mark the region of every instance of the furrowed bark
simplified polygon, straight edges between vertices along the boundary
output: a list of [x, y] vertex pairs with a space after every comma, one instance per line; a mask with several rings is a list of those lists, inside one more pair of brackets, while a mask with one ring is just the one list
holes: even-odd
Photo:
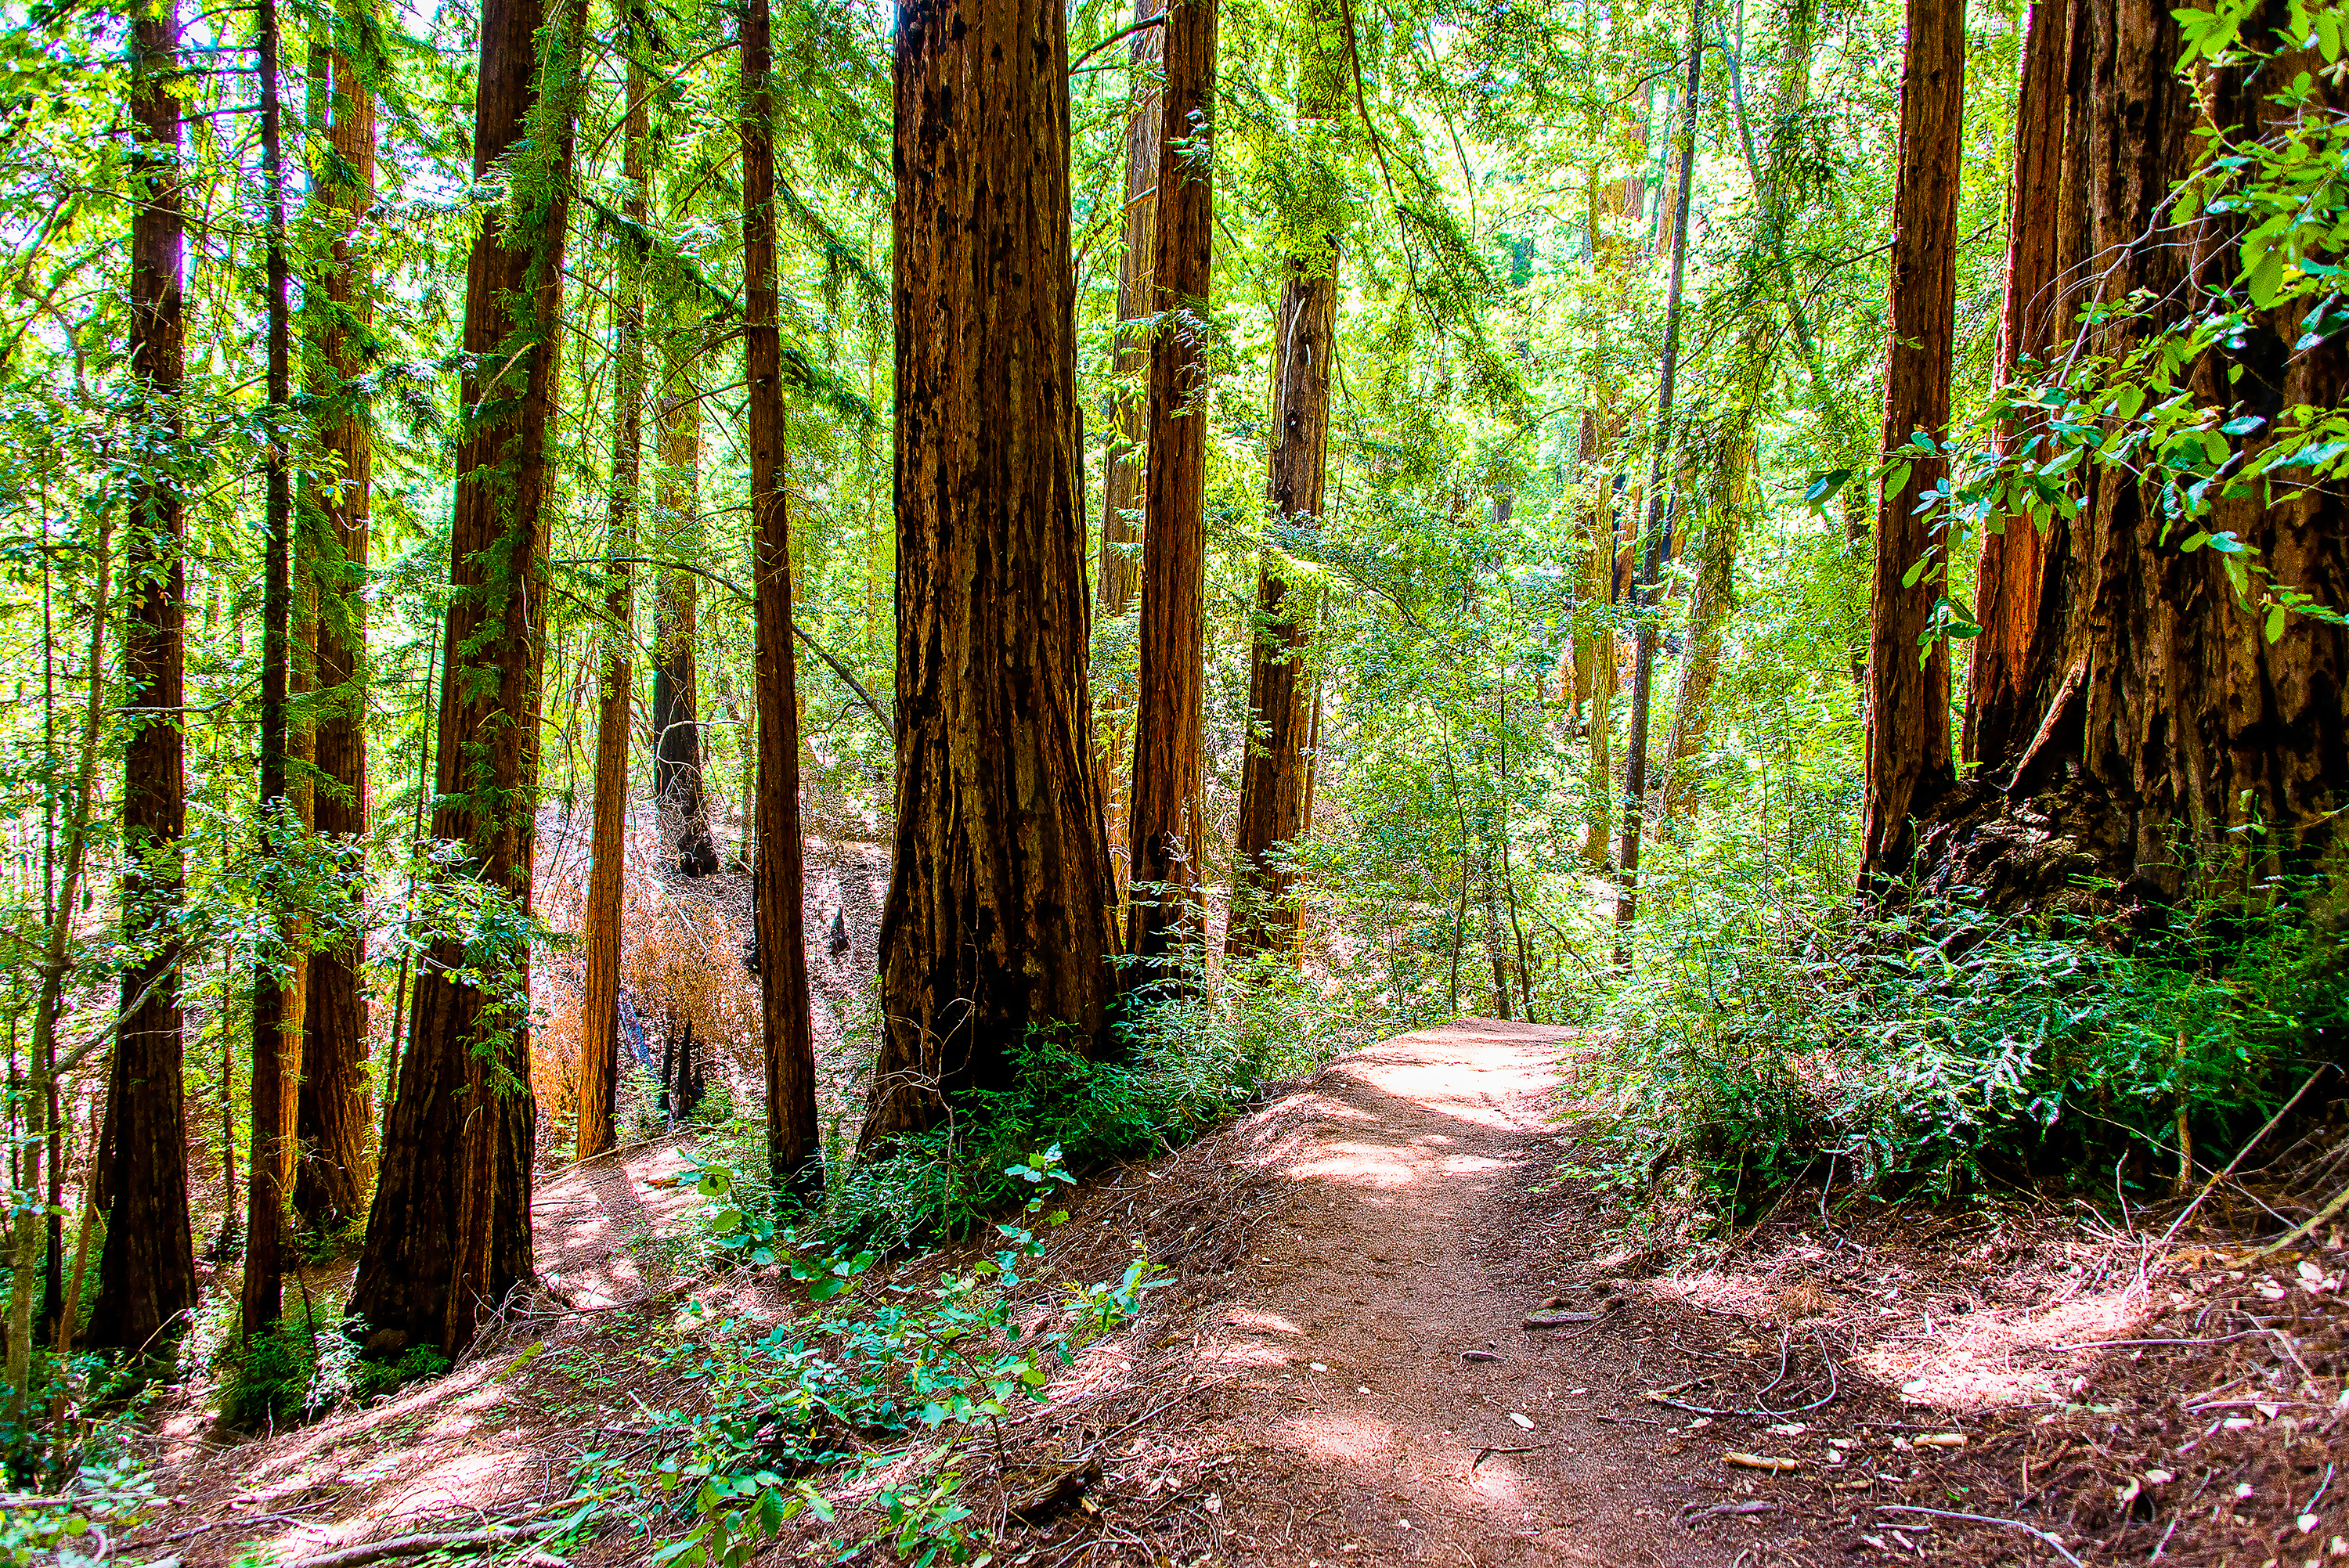
[[459, 978], [471, 958], [459, 939], [436, 937], [422, 972], [385, 1140], [381, 1173], [350, 1305], [370, 1329], [369, 1352], [393, 1356], [413, 1344], [461, 1351], [487, 1315], [533, 1276], [529, 1212], [537, 1109], [529, 1087], [528, 941], [512, 928], [531, 905], [551, 474], [546, 438], [558, 384], [562, 269], [570, 158], [580, 97], [585, 0], [564, 0], [551, 18], [542, 0], [492, 0], [481, 17], [475, 135], [476, 178], [522, 143], [512, 202], [484, 217], [469, 269], [463, 345], [471, 361], [460, 390], [464, 414], [451, 542], [452, 597], [443, 637], [435, 838], [465, 845], [468, 874], [499, 911], [504, 943], [492, 957], [493, 992]]
[[[656, 583], [653, 701], [655, 734], [655, 794], [664, 831], [674, 831], [678, 871], [689, 879], [716, 873], [720, 861], [709, 821], [704, 779], [704, 750], [699, 721], [697, 654], [698, 578], [682, 570], [660, 572]], [[663, 335], [665, 375], [656, 404], [661, 464], [658, 487], [659, 552], [665, 559], [695, 561], [703, 543], [697, 500], [700, 408], [692, 374], [699, 346], [699, 328], [670, 320]]]
[[[108, 1222], [90, 1338], [95, 1346], [140, 1351], [155, 1348], [196, 1301], [195, 1274], [187, 1205], [180, 952], [170, 934], [181, 896], [184, 784], [182, 732], [185, 585], [181, 459], [176, 450], [137, 482], [129, 509], [122, 657], [130, 716], [121, 808], [124, 859], [120, 890], [125, 941], [140, 957], [126, 967], [107, 1116], [112, 1137], [96, 1169]], [[132, 168], [140, 198], [132, 208], [129, 268], [130, 369], [156, 407], [150, 418], [150, 447], [175, 449], [185, 436], [178, 404], [183, 372], [181, 118], [173, 81], [180, 65], [177, 0], [160, 0], [132, 23]]]
[[1211, 151], [1218, 0], [1185, 0], [1170, 7], [1165, 30], [1154, 293], [1162, 321], [1153, 342], [1134, 750], [1128, 830], [1132, 882], [1127, 944], [1144, 983], [1178, 983], [1184, 947], [1199, 941], [1196, 860], [1200, 848], [1185, 830], [1186, 807], [1199, 773], [1203, 692], [1204, 488], [1209, 416], [1204, 329], [1211, 286], [1214, 225]]
[[1870, 886], [1903, 875], [1914, 852], [1913, 818], [1936, 804], [1954, 782], [1951, 740], [1949, 663], [1946, 642], [1927, 633], [1946, 583], [1931, 570], [1910, 584], [1903, 581], [1933, 546], [1930, 519], [1917, 514], [1919, 500], [1947, 471], [1941, 457], [1909, 445], [1919, 431], [1939, 442], [1947, 433], [1955, 325], [1955, 267], [1964, 67], [1963, 0], [1909, 0], [1891, 258], [1890, 331], [1882, 447], [1909, 464], [1906, 481], [1886, 486], [1878, 509], [1872, 583], [1867, 717], [1867, 783], [1862, 822], [1862, 878]]
[[903, 0], [895, 36], [897, 195], [895, 209], [898, 734], [895, 846], [881, 935], [881, 1012], [886, 1022], [861, 1141], [866, 1150], [939, 1119], [944, 1093], [1004, 1082], [1013, 1050], [1033, 1025], [1064, 1025], [1083, 1051], [1100, 1048], [1113, 990], [1110, 874], [1091, 743], [1084, 539], [1078, 523], [1073, 291], [1070, 268], [1066, 12], [1051, 0]]

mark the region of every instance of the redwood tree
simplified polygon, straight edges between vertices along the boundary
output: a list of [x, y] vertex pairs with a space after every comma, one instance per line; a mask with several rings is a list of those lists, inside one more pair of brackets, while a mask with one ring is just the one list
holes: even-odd
[[1153, 288], [1162, 321], [1152, 348], [1134, 753], [1127, 835], [1133, 894], [1129, 908], [1128, 947], [1160, 977], [1171, 977], [1175, 951], [1196, 937], [1195, 844], [1185, 820], [1200, 763], [1203, 689], [1204, 489], [1209, 428], [1204, 325], [1211, 284], [1214, 219], [1211, 160], [1218, 0], [1183, 0], [1169, 6], [1165, 22]]
[[529, 1209], [537, 1109], [529, 1088], [528, 943], [520, 919], [530, 908], [552, 470], [546, 438], [555, 395], [570, 160], [580, 91], [585, 0], [564, 0], [552, 25], [543, 0], [490, 0], [481, 18], [474, 149], [477, 179], [514, 152], [512, 198], [485, 217], [471, 249], [462, 341], [466, 355], [450, 567], [452, 595], [444, 630], [433, 838], [462, 844], [476, 915], [472, 933], [436, 934], [421, 974], [384, 1140], [382, 1169], [350, 1304], [378, 1356], [425, 1344], [453, 1353], [470, 1342], [482, 1317], [533, 1274]]
[[895, 210], [898, 763], [894, 855], [880, 939], [881, 1012], [885, 1021], [862, 1141], [866, 1147], [940, 1119], [945, 1092], [1002, 1082], [1010, 1052], [1032, 1025], [1062, 1024], [1086, 1047], [1102, 1040], [1112, 992], [1111, 887], [1089, 732], [1084, 542], [1079, 519], [1065, 9], [1054, 0], [900, 0], [895, 57], [897, 188]]
[[[645, 366], [644, 266], [632, 238], [625, 241], [616, 291], [615, 406], [606, 533], [607, 589], [591, 816], [591, 859], [582, 927], [585, 977], [578, 1066], [575, 1156], [584, 1159], [605, 1152], [614, 1145], [613, 1111], [617, 1082], [621, 950], [625, 914], [625, 859], [633, 685], [633, 562], [639, 504]], [[639, 226], [645, 222], [649, 81], [642, 56], [647, 46], [642, 11], [631, 6], [625, 36], [628, 58], [623, 131], [623, 172], [630, 191], [623, 201], [627, 216]]]
[[[1914, 850], [1913, 818], [1934, 805], [1954, 782], [1950, 723], [1950, 677], [1946, 642], [1928, 632], [1947, 583], [1916, 567], [1929, 555], [1931, 520], [1918, 511], [1919, 501], [1948, 471], [1938, 449], [1949, 420], [1955, 319], [1957, 211], [1962, 150], [1964, 0], [1909, 0], [1890, 263], [1890, 333], [1883, 428], [1884, 449], [1899, 455], [1880, 496], [1874, 544], [1866, 736], [1867, 780], [1862, 822], [1862, 876], [1870, 884], [1905, 872]], [[1921, 434], [1931, 449], [1911, 444]]]
[[[688, 879], [715, 874], [719, 857], [709, 824], [704, 783], [697, 655], [698, 577], [688, 570], [662, 570], [656, 580], [653, 645], [654, 791], [664, 831], [674, 831], [678, 871]], [[699, 403], [692, 375], [700, 342], [700, 328], [670, 321], [664, 334], [664, 377], [655, 404], [660, 465], [657, 495], [663, 559], [691, 561], [700, 545], [698, 484]]]
[[[361, 378], [371, 363], [372, 273], [366, 253], [351, 239], [373, 199], [376, 125], [373, 93], [347, 51], [331, 58], [330, 148], [323, 194], [333, 225], [324, 280], [324, 357], [335, 400], [322, 434], [328, 462], [320, 485], [325, 538], [316, 565], [316, 685], [322, 695], [315, 731], [314, 826], [329, 839], [357, 840], [367, 822], [364, 579], [368, 557], [372, 441]], [[305, 993], [304, 1059], [295, 1115], [298, 1160], [294, 1181], [294, 1208], [306, 1226], [320, 1231], [336, 1229], [361, 1215], [374, 1175], [367, 1076], [369, 1006], [361, 982], [361, 939], [355, 934], [323, 944], [310, 954]]]
[[815, 1058], [806, 955], [799, 769], [800, 733], [792, 628], [792, 584], [784, 473], [786, 431], [775, 253], [775, 164], [771, 127], [775, 111], [769, 0], [749, 0], [741, 26], [744, 268], [746, 393], [756, 632], [757, 851], [753, 891], [762, 1002], [762, 1039], [770, 1166], [779, 1191], [821, 1181], [815, 1094]]
[[184, 338], [179, 35], [177, 0], [156, 0], [132, 20], [130, 123], [133, 188], [129, 277], [129, 372], [151, 404], [150, 451], [161, 454], [136, 485], [129, 506], [123, 658], [129, 733], [123, 774], [121, 896], [125, 943], [135, 957], [123, 973], [122, 1012], [109, 1083], [97, 1202], [108, 1220], [90, 1343], [137, 1351], [153, 1348], [196, 1302], [196, 1283], [187, 1202], [180, 950], [171, 934], [181, 892], [185, 793], [182, 734], [184, 605], [183, 510], [176, 449], [185, 434], [177, 402], [182, 382]]
[[[2178, 479], [2088, 459], [2073, 492], [2080, 510], [2040, 540], [2042, 606], [2025, 611], [2054, 625], [2043, 699], [2026, 703], [2005, 752], [1961, 786], [1926, 826], [1918, 855], [1928, 888], [1967, 888], [1993, 906], [2107, 910], [2168, 902], [2191, 887], [2199, 867], [2250, 856], [2264, 872], [2313, 866], [2340, 839], [2341, 779], [2349, 776], [2349, 631], [2320, 616], [2280, 614], [2269, 638], [2266, 607], [2240, 592], [2217, 549], [2189, 550], [2161, 487]], [[2072, 117], [2057, 139], [2054, 277], [2044, 317], [2056, 330], [2049, 358], [2118, 356], [2149, 335], [2182, 328], [2226, 294], [2247, 312], [2243, 327], [2189, 366], [2183, 390], [2194, 407], [2237, 409], [2265, 420], [2237, 450], [2249, 456], [2272, 441], [2283, 409], [2349, 403], [2349, 346], [2313, 324], [2313, 300], [2253, 309], [2240, 283], [2242, 216], [2206, 209], [2179, 222], [2172, 192], [2205, 151], [2197, 128], [2213, 122], [2248, 141], [2275, 136], [2296, 115], [2341, 112], [2341, 89], [2320, 82], [2313, 106], [2290, 110], [2269, 100], [2290, 79], [2261, 61], [2181, 75], [2178, 17], [2161, 0], [2076, 0], [2068, 15], [2063, 92]], [[2270, 577], [2336, 611], [2349, 603], [2349, 517], [2336, 488], [2276, 486], [2219, 501], [2193, 528], [2229, 534]], [[2255, 50], [2290, 52], [2295, 46], [2253, 20], [2245, 31]], [[2081, 316], [2086, 306], [2133, 300], [2140, 309]], [[2017, 158], [2033, 157], [2033, 126], [2024, 125]]]

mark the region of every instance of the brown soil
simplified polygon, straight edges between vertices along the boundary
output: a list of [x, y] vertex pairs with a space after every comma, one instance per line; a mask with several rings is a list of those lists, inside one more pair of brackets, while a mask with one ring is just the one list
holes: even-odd
[[[1048, 1522], [1005, 1525], [999, 1560], [1048, 1568], [1090, 1563], [1799, 1564], [1924, 1556], [1956, 1562], [2060, 1563], [2046, 1531], [2077, 1561], [2302, 1565], [2349, 1535], [2340, 1246], [2262, 1259], [2199, 1245], [2165, 1253], [2147, 1233], [2024, 1202], [1941, 1214], [1796, 1193], [1756, 1230], [1709, 1249], [1648, 1231], [1614, 1198], [1559, 1171], [1578, 1151], [1574, 1043], [1558, 1029], [1468, 1019], [1350, 1054], [1234, 1125], [1163, 1161], [1108, 1175], [1080, 1193], [1039, 1277], [1052, 1282], [1112, 1278], [1139, 1242], [1177, 1283], [1052, 1386], [1049, 1403], [1009, 1422], [1001, 1470], [975, 1452], [964, 1495], [990, 1522], [1098, 1462], [1099, 1480]], [[773, 1279], [672, 1275], [660, 1239], [695, 1202], [659, 1149], [564, 1175], [542, 1193], [545, 1264], [564, 1298], [521, 1315], [449, 1378], [300, 1431], [216, 1449], [185, 1430], [165, 1480], [185, 1501], [132, 1540], [224, 1564], [250, 1543], [296, 1552], [503, 1516], [564, 1497], [577, 1453], [636, 1444], [648, 1409], [689, 1407], [696, 1386], [657, 1353], [724, 1315], [781, 1319], [796, 1298]], [[595, 1562], [642, 1562], [644, 1538], [615, 1533], [579, 1552]], [[943, 1264], [930, 1258], [882, 1283], [913, 1284]], [[781, 1562], [813, 1537], [769, 1548]]]

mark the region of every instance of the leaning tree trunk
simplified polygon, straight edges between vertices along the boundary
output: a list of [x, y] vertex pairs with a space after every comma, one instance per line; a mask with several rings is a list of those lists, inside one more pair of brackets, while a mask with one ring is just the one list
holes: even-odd
[[[533, 1275], [530, 1209], [536, 1108], [529, 1085], [528, 943], [513, 930], [531, 905], [552, 469], [546, 438], [558, 387], [562, 266], [573, 134], [583, 85], [584, 0], [564, 0], [552, 25], [541, 0], [490, 0], [481, 18], [474, 147], [477, 179], [512, 154], [513, 201], [487, 214], [472, 246], [462, 344], [468, 356], [450, 566], [452, 596], [443, 636], [434, 838], [464, 845], [467, 872], [498, 908], [484, 924], [502, 944], [486, 954], [452, 937], [436, 938], [421, 976], [384, 1141], [382, 1170], [349, 1306], [370, 1327], [369, 1351], [391, 1356], [414, 1344], [461, 1350], [487, 1315]], [[494, 988], [468, 984], [469, 969]]]
[[123, 777], [121, 906], [129, 964], [104, 1119], [109, 1134], [93, 1169], [108, 1225], [89, 1342], [98, 1346], [150, 1350], [196, 1302], [196, 1284], [187, 1203], [180, 949], [172, 934], [182, 893], [181, 841], [185, 820], [182, 731], [185, 581], [180, 445], [185, 435], [178, 403], [183, 376], [182, 219], [178, 9], [172, 0], [140, 11], [131, 26], [131, 170], [137, 199], [130, 219], [129, 346], [131, 374], [153, 407], [147, 422], [149, 450], [169, 452], [134, 488], [129, 513], [123, 665], [130, 715]]
[[[688, 879], [714, 874], [720, 867], [706, 802], [698, 684], [698, 579], [692, 571], [662, 570], [657, 578], [653, 659], [654, 785], [662, 830], [674, 833], [678, 872]], [[669, 319], [664, 332], [664, 380], [655, 403], [660, 457], [658, 507], [661, 559], [688, 562], [698, 560], [703, 543], [697, 500], [700, 406], [692, 377], [700, 343], [700, 327]]]
[[1063, 1025], [1088, 1051], [1102, 1043], [1113, 985], [1110, 873], [1090, 738], [1083, 536], [1079, 519], [1065, 9], [1054, 0], [903, 0], [895, 57], [898, 184], [893, 221], [896, 299], [897, 695], [900, 717], [895, 850], [881, 934], [881, 1012], [886, 1022], [861, 1141], [866, 1148], [941, 1119], [944, 1093], [1004, 1083], [1013, 1050], [1034, 1025]]
[[800, 721], [792, 636], [792, 583], [784, 477], [785, 422], [775, 255], [775, 167], [771, 128], [775, 110], [768, 0], [749, 0], [741, 26], [746, 377], [756, 632], [758, 846], [754, 880], [755, 922], [759, 946], [769, 1162], [778, 1192], [821, 1184], [814, 1047], [804, 935], [804, 885], [799, 794]]
[[1131, 872], [1128, 944], [1146, 979], [1173, 980], [1181, 971], [1180, 949], [1197, 940], [1195, 859], [1200, 847], [1186, 831], [1186, 810], [1200, 768], [1203, 686], [1204, 490], [1209, 418], [1204, 322], [1211, 286], [1214, 211], [1210, 157], [1218, 0], [1186, 0], [1169, 10], [1165, 30], [1154, 290], [1162, 322], [1153, 342], [1134, 749], [1128, 834]]
[[[373, 200], [376, 107], [348, 53], [336, 53], [330, 61], [332, 170], [324, 194], [336, 228], [327, 261], [323, 353], [335, 405], [324, 432], [329, 469], [319, 481], [323, 513], [314, 678], [322, 696], [312, 750], [316, 777], [313, 818], [318, 833], [338, 841], [357, 841], [367, 825], [364, 583], [369, 545], [371, 433], [361, 378], [372, 360], [367, 343], [373, 288], [368, 258], [351, 238]], [[334, 1231], [361, 1216], [373, 1179], [368, 1083], [368, 1006], [362, 982], [361, 938], [354, 934], [320, 946], [310, 956], [305, 995], [304, 1071], [297, 1099], [294, 1207], [307, 1228]]]
[[[2069, 320], [2058, 316], [2071, 261], [2064, 242], [2075, 232], [2063, 221], [2060, 180], [2070, 108], [2068, 91], [2070, 0], [2037, 0], [2028, 13], [2015, 116], [2015, 160], [2009, 189], [2010, 234], [1994, 382], [2010, 384], [2026, 361], [2045, 361]], [[2028, 744], [2053, 694], [2061, 634], [2059, 585], [2046, 570], [2048, 561], [2064, 554], [2069, 522], [2057, 515], [2044, 538], [2027, 518], [2003, 519], [1982, 542], [1975, 593], [1976, 620], [1982, 630], [1972, 645], [1962, 728], [1962, 755], [1981, 770], [2009, 771]], [[2029, 432], [2011, 428], [1999, 432], [2000, 450], [2011, 451]]]
[[[1283, 851], [1302, 834], [1306, 706], [1306, 624], [1299, 598], [1268, 547], [1260, 574], [1253, 625], [1249, 717], [1237, 819], [1228, 953], [1235, 957], [1296, 949], [1295, 874]], [[1322, 258], [1290, 261], [1274, 342], [1275, 382], [1268, 504], [1272, 517], [1293, 527], [1318, 531], [1321, 512], [1336, 315], [1338, 248], [1332, 242]]]
[[[1914, 851], [1914, 817], [1934, 806], [1953, 784], [1947, 645], [1933, 628], [1934, 611], [1949, 586], [1936, 571], [1915, 572], [1931, 547], [1930, 519], [1918, 512], [1919, 500], [1948, 472], [1938, 446], [1947, 433], [1955, 325], [1956, 229], [1961, 166], [1964, 37], [1964, 0], [1909, 0], [1890, 270], [1889, 338], [1882, 447], [1906, 465], [1907, 479], [1885, 484], [1878, 511], [1873, 562], [1861, 855], [1863, 882], [1872, 886], [1905, 874]], [[1930, 451], [1911, 444], [1919, 433], [1934, 443]]]
[[[619, 999], [626, 894], [625, 865], [633, 684], [633, 566], [639, 505], [645, 367], [644, 259], [633, 236], [628, 236], [616, 269], [614, 425], [606, 534], [607, 588], [591, 819], [590, 866], [582, 927], [585, 976], [578, 1065], [574, 1157], [584, 1160], [607, 1151], [615, 1142], [613, 1119], [618, 1076]], [[643, 12], [631, 6], [626, 23], [626, 70], [623, 157], [626, 216], [640, 227], [645, 222], [649, 79], [642, 57], [648, 45]]]
[[[2349, 632], [2316, 617], [2290, 616], [2269, 642], [2261, 607], [2243, 603], [2215, 551], [2183, 552], [2157, 481], [2089, 464], [2069, 528], [2044, 537], [2043, 583], [2061, 630], [2046, 707], [2013, 730], [2028, 737], [2011, 768], [1982, 771], [1956, 792], [1924, 834], [1920, 854], [1929, 889], [1968, 888], [1990, 904], [2099, 915], [2171, 902], [2190, 890], [2199, 870], [2248, 857], [2255, 876], [2316, 868], [2340, 839], [2341, 779], [2349, 777]], [[2183, 227], [2171, 221], [2171, 191], [2201, 154], [2197, 127], [2213, 120], [2248, 138], [2276, 133], [2290, 112], [2266, 100], [2290, 76], [2271, 67], [2177, 72], [2182, 45], [2174, 14], [2158, 0], [2076, 0], [2069, 15], [2066, 97], [2075, 112], [2062, 145], [2056, 261], [2067, 284], [2049, 307], [2062, 332], [2051, 356], [2113, 356], [2207, 309], [2207, 294], [2233, 285], [2241, 263], [2240, 219], [2206, 213]], [[2235, 339], [2191, 368], [2190, 395], [2205, 407], [2240, 405], [2271, 421], [2290, 407], [2335, 407], [2349, 398], [2349, 349], [2338, 338], [2300, 352], [2306, 306], [2253, 314]], [[2279, 583], [2338, 609], [2349, 598], [2349, 506], [2330, 488], [2277, 499], [2221, 500], [2198, 529], [2232, 531]], [[2152, 308], [2078, 325], [2081, 306], [2149, 299]], [[2059, 264], [2072, 257], [2095, 257], [2094, 275], [2074, 284]], [[2309, 112], [2339, 113], [2340, 89], [2323, 88]], [[2246, 31], [2261, 47], [2289, 47], [2254, 26]]]

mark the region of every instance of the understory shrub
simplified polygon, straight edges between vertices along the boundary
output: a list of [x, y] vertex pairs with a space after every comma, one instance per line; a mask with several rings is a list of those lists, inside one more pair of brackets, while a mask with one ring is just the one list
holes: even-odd
[[2181, 1129], [2197, 1154], [2230, 1151], [2285, 1099], [2349, 1025], [2349, 986], [2338, 897], [2303, 882], [2184, 904], [2131, 933], [2062, 931], [1938, 903], [1829, 925], [1722, 900], [1710, 922], [1687, 904], [1652, 942], [1649, 964], [1613, 1002], [1615, 1180], [1639, 1183], [1683, 1164], [1740, 1212], [1809, 1171], [1864, 1186], [1958, 1188], [1985, 1175], [2095, 1175], [2097, 1185], [2177, 1172]]
[[357, 1346], [364, 1335], [355, 1334], [336, 1305], [305, 1295], [290, 1302], [277, 1324], [255, 1335], [229, 1335], [215, 1353], [213, 1364], [221, 1380], [220, 1411], [229, 1425], [248, 1428], [312, 1419], [347, 1403], [364, 1403], [410, 1380], [446, 1372], [450, 1362], [431, 1346], [414, 1346], [394, 1363], [380, 1363], [363, 1358]]

